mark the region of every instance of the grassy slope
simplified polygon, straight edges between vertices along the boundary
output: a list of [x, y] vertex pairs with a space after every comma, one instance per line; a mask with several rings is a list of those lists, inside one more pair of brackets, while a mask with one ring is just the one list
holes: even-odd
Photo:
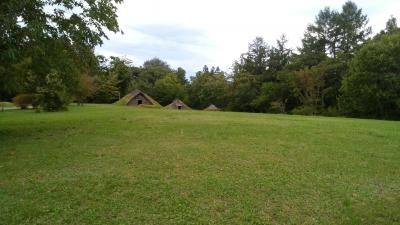
[[31, 111], [11, 111], [0, 113], [0, 224], [171, 224], [203, 224], [207, 223], [228, 224], [394, 224], [400, 223], [400, 122], [275, 115], [189, 111], [179, 111], [111, 106], [93, 106], [73, 107], [67, 112], [38, 114]]

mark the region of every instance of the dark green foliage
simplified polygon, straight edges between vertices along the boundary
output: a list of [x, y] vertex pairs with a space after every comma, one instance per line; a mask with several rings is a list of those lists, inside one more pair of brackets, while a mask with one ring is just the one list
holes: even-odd
[[163, 78], [156, 81], [154, 87], [153, 96], [160, 104], [165, 106], [166, 105], [170, 103], [175, 99], [180, 99], [185, 101], [187, 97], [184, 85], [182, 84], [176, 74], [170, 73], [163, 77]]
[[[46, 42], [39, 45], [32, 45], [30, 49], [25, 52], [26, 56], [22, 61], [13, 65], [14, 76], [18, 77], [19, 83], [18, 92], [23, 93], [39, 93], [39, 91], [51, 92], [55, 88], [52, 86], [46, 87], [46, 85], [53, 85], [52, 78], [57, 77], [57, 84], [63, 91], [63, 97], [54, 100], [53, 97], [45, 98], [41, 99], [40, 104], [44, 104], [43, 108], [52, 111], [57, 111], [56, 106], [60, 106], [60, 110], [64, 109], [69, 102], [69, 100], [74, 94], [77, 89], [82, 70], [81, 63], [79, 60], [81, 54], [93, 54], [91, 50], [83, 49], [79, 49], [69, 43], [68, 40], [51, 38], [46, 40]], [[52, 101], [60, 101], [67, 100], [63, 103], [46, 102], [47, 100]], [[69, 97], [64, 96], [64, 95], [68, 95]]]
[[110, 74], [110, 76], [115, 76], [118, 82], [118, 87], [120, 95], [123, 96], [127, 94], [130, 90], [131, 88], [131, 84], [134, 78], [132, 71], [133, 66], [131, 65], [132, 61], [128, 59], [124, 58], [114, 57], [112, 55], [110, 62], [110, 66], [108, 70]]
[[277, 73], [283, 70], [290, 63], [292, 55], [292, 50], [286, 47], [288, 40], [287, 40], [285, 35], [282, 35], [278, 41], [277, 39], [277, 43], [276, 47], [272, 46], [268, 52], [267, 71], [269, 75], [270, 76], [266, 79], [275, 81], [277, 76]]
[[333, 117], [338, 117], [342, 115], [340, 111], [337, 106], [331, 106], [333, 107], [328, 107], [321, 110], [320, 114], [324, 116]]
[[111, 103], [116, 100], [120, 97], [124, 96], [130, 92], [137, 87], [135, 82], [136, 82], [139, 76], [141, 69], [133, 65], [131, 60], [127, 58], [123, 58], [111, 56], [109, 59], [103, 56], [98, 56], [98, 60], [99, 64], [97, 73], [94, 77], [94, 87], [89, 87], [95, 90], [95, 92], [90, 100], [97, 103]]
[[71, 101], [71, 97], [68, 92], [59, 73], [57, 71], [53, 71], [46, 75], [45, 80], [43, 84], [37, 88], [37, 92], [39, 97], [38, 101], [41, 109], [45, 111], [52, 111], [67, 110], [67, 107]]
[[398, 27], [397, 20], [395, 17], [391, 16], [389, 20], [387, 21], [386, 26], [386, 32], [389, 34], [393, 34], [400, 31], [400, 28]]
[[95, 88], [97, 90], [93, 97], [92, 101], [98, 103], [111, 103], [116, 101], [120, 97], [124, 96], [133, 90], [138, 89], [143, 91], [151, 96], [156, 100], [163, 105], [169, 104], [173, 100], [176, 98], [181, 98], [186, 100], [187, 96], [186, 86], [187, 82], [185, 77], [186, 73], [184, 69], [179, 67], [177, 70], [172, 69], [167, 63], [157, 58], [152, 59], [144, 62], [143, 66], [139, 67], [135, 67], [130, 59], [115, 57], [108, 59], [102, 56], [99, 57], [100, 65], [100, 70], [97, 75]]
[[316, 110], [315, 107], [314, 107], [310, 105], [301, 105], [297, 107], [291, 111], [292, 114], [299, 115], [314, 115], [316, 114]]
[[359, 9], [355, 3], [351, 1], [347, 1], [342, 7], [342, 11], [337, 19], [337, 25], [339, 29], [340, 38], [339, 39], [339, 49], [341, 53], [348, 57], [354, 53], [367, 38], [371, 34], [372, 28], [367, 26], [368, 20], [368, 16], [363, 14], [362, 9]]
[[[79, 76], [93, 69], [97, 63], [93, 53], [93, 48], [103, 42], [101, 38], [107, 38], [105, 31], [119, 32], [119, 28], [116, 18], [116, 4], [123, 0], [106, 0], [98, 1], [86, 0], [82, 1], [78, 0], [3, 0], [0, 5], [0, 96], [8, 96], [27, 91], [35, 92], [38, 87], [44, 88], [46, 77], [51, 73], [57, 73], [66, 90], [68, 95], [73, 96], [79, 82]], [[62, 104], [50, 104], [52, 110], [56, 110], [53, 106]], [[25, 85], [28, 78], [30, 86]]]
[[[259, 111], [276, 112], [288, 112], [294, 108], [297, 109], [291, 113], [302, 114], [320, 114], [324, 112], [328, 114], [337, 114], [337, 101], [343, 77], [347, 70], [347, 64], [354, 54], [365, 41], [371, 32], [371, 28], [367, 26], [368, 18], [353, 2], [349, 1], [343, 5], [341, 13], [327, 7], [319, 12], [314, 23], [308, 26], [303, 38], [301, 47], [298, 54], [291, 56], [290, 51], [282, 47], [281, 43], [285, 43], [285, 39], [279, 42], [277, 47], [272, 47], [267, 55], [266, 60], [268, 66], [266, 70], [267, 78], [263, 80], [264, 84], [253, 87], [256, 89], [260, 88], [260, 93], [253, 105], [253, 110]], [[281, 56], [281, 62], [287, 62], [277, 66], [275, 59], [276, 55]], [[284, 82], [279, 78], [279, 74], [286, 74], [286, 78], [291, 77]], [[273, 50], [280, 50], [280, 54], [276, 54]]]
[[213, 66], [210, 72], [207, 68], [207, 70], [199, 71], [196, 76], [191, 78], [191, 80], [188, 91], [189, 95], [189, 99], [192, 107], [199, 109], [203, 109], [211, 104], [213, 104], [220, 108], [225, 108], [227, 105], [227, 99], [228, 83], [225, 76], [224, 72], [220, 71], [218, 67], [215, 70]]
[[186, 77], [185, 79], [186, 71], [180, 67], [176, 70], [172, 69], [166, 62], [161, 60], [162, 59], [154, 58], [145, 62], [144, 62], [143, 66], [134, 70], [133, 73], [133, 79], [131, 83], [131, 90], [135, 89], [139, 89], [143, 91], [151, 96], [162, 105], [168, 104], [176, 98], [181, 98], [186, 100], [187, 96], [187, 92], [185, 86], [187, 83]]
[[175, 72], [176, 75], [180, 83], [185, 84], [189, 83], [188, 82], [188, 80], [186, 78], [186, 72], [183, 68], [179, 67], [178, 68]]
[[169, 65], [165, 62], [157, 58], [155, 58], [144, 62], [143, 67], [142, 67], [137, 79], [134, 81], [134, 85], [133, 86], [138, 89], [142, 90], [150, 94], [152, 94], [154, 86], [157, 80], [161, 79], [164, 77], [168, 74], [173, 72]]
[[118, 100], [121, 97], [118, 89], [118, 81], [116, 76], [111, 76], [113, 77], [104, 78], [97, 81], [97, 90], [94, 96], [94, 102], [99, 103], [113, 103]]
[[254, 102], [259, 94], [259, 86], [260, 84], [258, 80], [258, 76], [245, 73], [239, 73], [234, 75], [233, 80], [230, 86], [229, 95], [229, 103], [228, 108], [235, 111], [242, 111], [253, 112], [260, 111], [261, 107]]
[[249, 45], [248, 52], [243, 54], [242, 55], [239, 61], [235, 62], [232, 80], [229, 90], [229, 108], [233, 110], [241, 111], [264, 112], [268, 110], [272, 103], [267, 100], [268, 99], [265, 84], [261, 96], [260, 95], [262, 86], [264, 82], [277, 82], [278, 72], [282, 71], [290, 62], [292, 53], [291, 49], [286, 48], [287, 41], [284, 35], [277, 41], [277, 46], [268, 46], [262, 38], [258, 37]]
[[352, 116], [367, 117], [372, 117], [386, 119], [400, 119], [400, 34], [393, 35], [383, 35], [368, 43], [361, 49], [357, 53], [352, 61], [351, 60], [349, 71], [343, 82], [341, 90], [341, 109], [347, 114]]
[[348, 1], [343, 5], [341, 13], [334, 10], [332, 10], [328, 7], [320, 11], [316, 19], [315, 23], [309, 26], [305, 35], [303, 42], [305, 45], [306, 49], [313, 48], [317, 49], [316, 53], [320, 54], [323, 49], [333, 58], [337, 58], [340, 54], [346, 57], [350, 57], [354, 52], [366, 39], [371, 32], [371, 28], [367, 26], [368, 20], [367, 16], [363, 14], [362, 10], [358, 8], [356, 4], [352, 1]]
[[319, 63], [327, 58], [325, 47], [325, 40], [320, 38], [319, 39], [319, 35], [315, 35], [313, 32], [313, 27], [309, 26], [306, 31], [302, 40], [302, 47], [298, 49], [300, 54], [294, 55], [292, 63], [287, 68], [291, 70], [296, 70], [301, 69], [307, 67], [311, 67], [319, 64]]
[[261, 89], [260, 94], [254, 102], [257, 108], [259, 108], [262, 112], [285, 113], [289, 112], [295, 105], [296, 101], [294, 93], [295, 83], [295, 78], [294, 73], [290, 72], [280, 72], [277, 77], [277, 80], [274, 82], [267, 82], [262, 85]]
[[270, 47], [267, 45], [262, 37], [257, 37], [253, 42], [249, 44], [248, 48], [248, 52], [241, 55], [240, 59], [234, 63], [234, 73], [248, 73], [253, 75], [257, 75], [261, 80], [266, 79], [267, 73], [266, 75], [268, 63], [268, 54]]
[[295, 94], [302, 104], [301, 108], [307, 109], [307, 112], [310, 112], [311, 115], [315, 115], [319, 113], [320, 109], [323, 108], [324, 104], [323, 99], [325, 82], [324, 84], [324, 78], [326, 75], [326, 71], [324, 67], [316, 66], [315, 67], [303, 69], [294, 73], [295, 86], [294, 90]]
[[98, 1], [86, 0], [82, 1], [76, 0], [3, 0], [0, 6], [0, 26], [1, 30], [0, 37], [1, 61], [10, 62], [16, 62], [23, 52], [25, 48], [30, 46], [32, 42], [39, 43], [49, 38], [64, 38], [69, 40], [79, 46], [88, 46], [93, 47], [102, 44], [102, 38], [107, 37], [104, 29], [116, 32], [120, 31], [118, 25], [116, 18], [116, 3], [121, 3], [123, 0], [108, 0]]
[[337, 99], [339, 95], [339, 90], [341, 85], [342, 77], [347, 70], [347, 63], [341, 59], [328, 58], [317, 65], [313, 68], [319, 68], [320, 71], [323, 71], [323, 74], [319, 74], [323, 77], [324, 86], [323, 84], [323, 92], [322, 99], [323, 103], [322, 108], [325, 109], [329, 107], [337, 107]]

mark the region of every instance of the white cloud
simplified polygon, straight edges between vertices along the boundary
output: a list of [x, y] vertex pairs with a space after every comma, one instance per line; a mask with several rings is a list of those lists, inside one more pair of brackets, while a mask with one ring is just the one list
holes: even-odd
[[[269, 44], [275, 44], [275, 40], [282, 34], [286, 34], [290, 46], [294, 48], [300, 44], [300, 40], [307, 25], [313, 21], [317, 12], [326, 6], [339, 10], [345, 0], [310, 0], [306, 1], [290, 0], [217, 0], [187, 1], [177, 0], [126, 0], [119, 8], [119, 23], [125, 34], [112, 34], [109, 41], [105, 41], [104, 46], [96, 50], [100, 53], [107, 55], [118, 55], [131, 57], [136, 65], [142, 64], [144, 60], [157, 56], [168, 62], [174, 67], [180, 66], [188, 70], [189, 75], [193, 75], [195, 71], [200, 70], [204, 64], [219, 66], [224, 70], [228, 70], [234, 60], [247, 50], [248, 43], [258, 36], [262, 36]], [[373, 0], [359, 0], [355, 2], [370, 16], [370, 24], [375, 32], [383, 29], [387, 20], [391, 14], [395, 15], [400, 8], [400, 1], [394, 0], [377, 1]]]

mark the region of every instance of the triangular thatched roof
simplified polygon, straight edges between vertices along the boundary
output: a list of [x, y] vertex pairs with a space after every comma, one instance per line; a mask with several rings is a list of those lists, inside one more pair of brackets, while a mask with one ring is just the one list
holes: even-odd
[[220, 111], [220, 109], [214, 105], [212, 104], [210, 105], [206, 108], [203, 110], [208, 111]]
[[133, 91], [125, 96], [115, 103], [113, 104], [120, 105], [128, 105], [132, 99], [140, 95], [144, 98], [150, 103], [146, 105], [162, 106], [158, 103], [158, 102], [145, 93], [137, 89]]
[[178, 99], [175, 99], [174, 101], [169, 104], [170, 105], [165, 106], [165, 108], [175, 109], [190, 110], [192, 109], [188, 106], [182, 101]]

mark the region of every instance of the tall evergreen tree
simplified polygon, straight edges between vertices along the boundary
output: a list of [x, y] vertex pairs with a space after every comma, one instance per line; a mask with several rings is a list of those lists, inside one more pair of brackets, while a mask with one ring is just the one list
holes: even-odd
[[400, 28], [398, 26], [397, 21], [398, 20], [394, 17], [392, 15], [386, 23], [386, 27], [384, 31], [380, 33], [392, 34], [396, 33], [400, 31]]
[[285, 35], [282, 35], [277, 41], [277, 45], [270, 48], [268, 55], [267, 68], [268, 72], [271, 76], [271, 80], [275, 80], [277, 75], [277, 72], [281, 71], [290, 63], [292, 52], [292, 50], [286, 46], [288, 41]]
[[235, 62], [234, 67], [234, 72], [237, 73], [245, 72], [250, 74], [255, 75], [262, 77], [266, 75], [266, 71], [268, 66], [268, 54], [270, 47], [265, 43], [264, 39], [260, 37], [256, 37], [256, 39], [251, 43], [249, 45], [247, 53], [242, 54], [239, 61]]
[[347, 1], [342, 8], [342, 12], [338, 16], [336, 22], [339, 28], [340, 34], [339, 44], [339, 48], [343, 54], [347, 55], [351, 55], [366, 41], [367, 37], [371, 34], [372, 30], [368, 25], [368, 16], [363, 13], [362, 9], [359, 9], [355, 3], [351, 1]]
[[118, 83], [118, 87], [120, 95], [123, 96], [125, 95], [130, 91], [133, 79], [134, 79], [134, 75], [132, 73], [132, 61], [126, 58], [121, 58], [112, 56], [110, 61], [110, 65], [109, 72], [110, 73], [117, 78]]

